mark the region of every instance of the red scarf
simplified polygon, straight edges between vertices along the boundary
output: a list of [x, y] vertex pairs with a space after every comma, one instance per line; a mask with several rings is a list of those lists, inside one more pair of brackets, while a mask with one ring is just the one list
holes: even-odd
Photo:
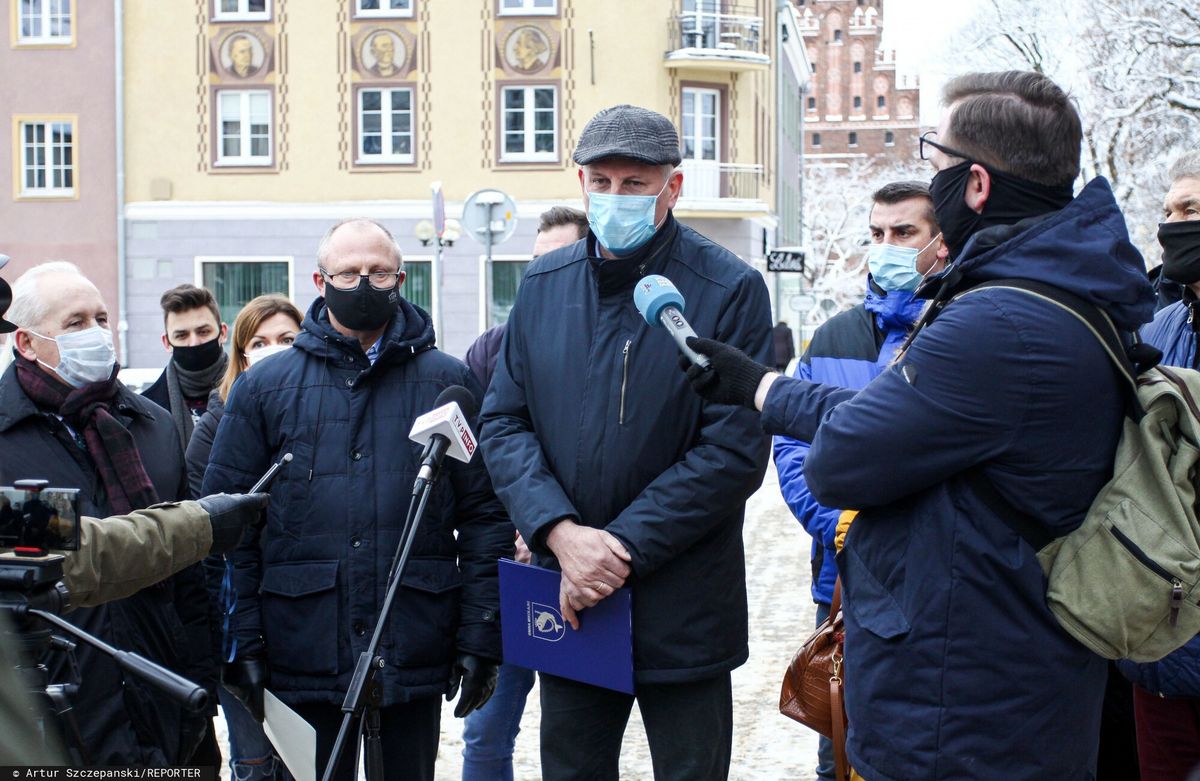
[[132, 434], [110, 411], [122, 386], [116, 378], [118, 366], [110, 378], [74, 389], [46, 373], [37, 364], [18, 355], [16, 359], [16, 375], [22, 390], [40, 408], [58, 414], [73, 431], [82, 435], [87, 451], [101, 477], [108, 499], [109, 512], [120, 515], [158, 503], [157, 493], [146, 472]]

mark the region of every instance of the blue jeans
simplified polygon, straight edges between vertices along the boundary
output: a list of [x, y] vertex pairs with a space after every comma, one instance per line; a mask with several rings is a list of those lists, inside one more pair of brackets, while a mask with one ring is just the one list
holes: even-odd
[[500, 668], [495, 691], [484, 707], [469, 714], [465, 719], [463, 738], [464, 742], [462, 781], [513, 781], [513, 751], [527, 697], [536, 677], [534, 671], [504, 663]]
[[229, 740], [229, 761], [232, 781], [264, 781], [268, 779], [283, 779], [284, 765], [278, 758], [260, 723], [255, 719], [241, 702], [223, 687], [218, 686], [218, 696], [227, 723]]
[[[818, 762], [815, 773], [820, 781], [834, 781], [836, 774], [832, 742], [829, 738], [821, 735], [818, 740]], [[818, 626], [829, 617], [831, 604], [817, 603], [816, 610], [816, 626]]]

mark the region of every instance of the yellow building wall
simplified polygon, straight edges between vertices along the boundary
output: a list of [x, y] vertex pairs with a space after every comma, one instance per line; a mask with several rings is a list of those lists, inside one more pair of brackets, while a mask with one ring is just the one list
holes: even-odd
[[[602, 107], [627, 102], [658, 110], [680, 124], [680, 83], [701, 83], [722, 88], [728, 97], [727, 157], [722, 161], [765, 165], [759, 199], [771, 204], [770, 165], [774, 152], [774, 78], [772, 72], [674, 69], [664, 67], [671, 20], [679, 11], [679, 0], [560, 0], [557, 17], [497, 17], [497, 0], [416, 0], [413, 19], [355, 20], [351, 0], [273, 0], [270, 21], [213, 23], [212, 0], [137, 0], [125, 4], [127, 200], [318, 202], [366, 200], [427, 200], [431, 181], [441, 180], [448, 199], [457, 200], [482, 187], [498, 187], [518, 199], [576, 199], [579, 191], [570, 153], [587, 120]], [[355, 85], [364, 82], [359, 56], [366, 32], [381, 27], [396, 31], [409, 44], [411, 71], [402, 79], [414, 86], [417, 159], [414, 165], [370, 169], [354, 165]], [[534, 24], [556, 42], [555, 61], [528, 83], [559, 83], [559, 163], [517, 165], [497, 163], [497, 83], [521, 80], [502, 66], [502, 36], [516, 24]], [[274, 89], [273, 123], [274, 164], [267, 168], [222, 168], [214, 163], [214, 87], [232, 85]], [[245, 28], [257, 36], [264, 55], [257, 76], [240, 81], [220, 64], [230, 34]], [[750, 2], [763, 17], [764, 52], [774, 58], [773, 0]]]

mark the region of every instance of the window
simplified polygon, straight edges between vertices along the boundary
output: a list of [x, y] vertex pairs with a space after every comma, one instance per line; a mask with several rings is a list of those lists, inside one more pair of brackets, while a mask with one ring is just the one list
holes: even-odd
[[409, 88], [394, 88], [390, 89], [363, 89], [358, 92], [358, 163], [380, 163], [409, 164], [414, 162], [413, 124], [413, 90]]
[[812, 147], [821, 147], [821, 137], [820, 133], [812, 133]]
[[862, 109], [862, 100], [861, 96], [854, 96], [853, 101], [853, 107], [856, 109]]
[[720, 93], [714, 89], [683, 88], [682, 92], [683, 114], [682, 130], [683, 134], [683, 149], [682, 156], [684, 160], [693, 160], [716, 161], [718, 157]]
[[500, 15], [554, 15], [557, 11], [557, 0], [500, 0]]
[[214, 17], [214, 21], [264, 21], [270, 18], [269, 0], [216, 0]]
[[550, 86], [538, 87], [503, 87], [502, 109], [503, 113], [503, 138], [501, 162], [522, 162], [555, 161], [557, 157], [557, 88]]
[[855, 148], [858, 144], [858, 138], [856, 132], [849, 132], [848, 137], [848, 145]]
[[73, 0], [19, 0], [19, 17], [18, 44], [69, 44], [73, 42], [72, 31], [72, 9]]
[[886, 146], [894, 146], [895, 140], [894, 133], [891, 131], [886, 131], [884, 140]]
[[493, 258], [491, 266], [491, 278], [489, 286], [488, 318], [487, 327], [506, 323], [516, 298], [516, 294], [530, 261], [508, 259], [502, 260]]
[[809, 96], [807, 99], [807, 110], [816, 110], [816, 102], [815, 97]]
[[877, 98], [877, 107], [883, 109], [886, 105], [886, 97], [880, 94]]
[[838, 29], [834, 30], [833, 39], [833, 43], [842, 43], [842, 30]]
[[405, 259], [404, 263], [405, 279], [400, 289], [401, 295], [411, 303], [432, 314], [432, 260], [423, 260]]
[[218, 148], [217, 163], [227, 165], [270, 165], [272, 161], [271, 116], [271, 94], [266, 91], [244, 91], [226, 90], [218, 93]]
[[18, 121], [19, 167], [18, 197], [71, 197], [75, 196], [76, 172], [74, 129], [74, 118], [47, 118], [43, 120]]
[[413, 17], [413, 0], [355, 0], [355, 17]]
[[862, 65], [861, 61], [855, 61], [853, 64], [853, 73], [862, 73]]
[[257, 296], [267, 294], [280, 294], [291, 297], [292, 257], [263, 257], [255, 258], [233, 257], [197, 257], [196, 284], [213, 291], [223, 322], [232, 324], [243, 306]]

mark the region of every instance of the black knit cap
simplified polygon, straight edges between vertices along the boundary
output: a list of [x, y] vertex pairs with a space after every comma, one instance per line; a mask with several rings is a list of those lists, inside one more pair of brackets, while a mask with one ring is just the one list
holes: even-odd
[[602, 159], [616, 157], [627, 158], [654, 165], [678, 165], [681, 161], [679, 138], [675, 126], [664, 116], [649, 109], [623, 104], [604, 109], [596, 114], [585, 127], [573, 154], [574, 163], [586, 165]]

